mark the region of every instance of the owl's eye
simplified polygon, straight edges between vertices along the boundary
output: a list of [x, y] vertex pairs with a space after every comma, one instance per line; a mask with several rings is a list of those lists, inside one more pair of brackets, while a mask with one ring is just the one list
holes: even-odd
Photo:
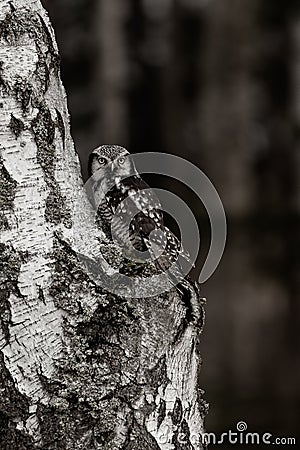
[[125, 163], [125, 158], [124, 157], [120, 157], [118, 160], [118, 162], [121, 166], [122, 165]]
[[98, 161], [100, 165], [105, 165], [107, 162], [105, 158], [101, 157], [102, 158], [98, 158]]

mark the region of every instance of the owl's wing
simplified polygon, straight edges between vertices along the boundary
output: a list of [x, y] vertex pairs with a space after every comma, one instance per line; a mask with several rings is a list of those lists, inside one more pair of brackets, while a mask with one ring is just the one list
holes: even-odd
[[[136, 250], [143, 252], [147, 250], [145, 239], [152, 231], [162, 225], [163, 218], [161, 210], [155, 209], [160, 207], [159, 201], [154, 192], [150, 190], [149, 186], [138, 176], [134, 175], [123, 180], [115, 184], [115, 186], [106, 193], [106, 198], [107, 206], [112, 212], [112, 221], [114, 224], [114, 235], [119, 243], [124, 249], [133, 245]], [[128, 236], [130, 241], [128, 243]]]
[[189, 255], [183, 251], [180, 240], [164, 225], [163, 213], [161, 204], [155, 193], [143, 179], [138, 176], [132, 176], [123, 180], [110, 191], [107, 196], [108, 202], [115, 212], [120, 204], [126, 199], [124, 205], [119, 208], [116, 224], [120, 238], [128, 235], [128, 224], [131, 242], [137, 250], [142, 251], [148, 250], [154, 260], [159, 255], [158, 261], [163, 271], [176, 261], [180, 255], [189, 261]]
[[[149, 235], [151, 232], [151, 243], [146, 236], [147, 246], [151, 251], [151, 246], [156, 245], [158, 250], [164, 247], [170, 258], [176, 260], [179, 254], [190, 263], [194, 266], [194, 265], [188, 252], [183, 249], [181, 241], [164, 225], [164, 221], [161, 203], [155, 193], [143, 179], [139, 177], [136, 177], [135, 184], [137, 189], [134, 190], [133, 199], [136, 206], [144, 213], [137, 217], [138, 221], [141, 226], [141, 230]], [[164, 236], [161, 235], [163, 231]]]
[[115, 185], [106, 195], [108, 202], [115, 212], [120, 204], [125, 200], [124, 205], [120, 207], [118, 213], [123, 216], [123, 218], [131, 221], [133, 230], [146, 235], [155, 229], [163, 227], [163, 215], [160, 202], [154, 191], [150, 188], [148, 184], [138, 176], [132, 176], [123, 180], [118, 184]]

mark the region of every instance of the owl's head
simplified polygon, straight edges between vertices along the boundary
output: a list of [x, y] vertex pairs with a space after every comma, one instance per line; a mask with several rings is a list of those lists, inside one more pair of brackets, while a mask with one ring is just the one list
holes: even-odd
[[102, 170], [104, 176], [109, 174], [115, 177], [124, 177], [133, 173], [135, 170], [133, 161], [128, 157], [129, 153], [125, 148], [115, 145], [104, 145], [99, 147], [92, 151], [89, 157], [88, 168], [88, 173], [90, 177], [98, 171]]

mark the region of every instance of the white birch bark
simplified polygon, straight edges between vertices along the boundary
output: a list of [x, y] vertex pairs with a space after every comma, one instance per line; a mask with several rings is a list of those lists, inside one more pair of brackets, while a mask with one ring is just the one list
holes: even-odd
[[[95, 224], [92, 210], [83, 190], [79, 164], [70, 134], [65, 92], [59, 77], [59, 58], [54, 36], [46, 13], [38, 0], [15, 0], [11, 2], [0, 0], [0, 138], [0, 228], [1, 232], [0, 361], [0, 449], [201, 449], [199, 435], [203, 430], [203, 417], [206, 407], [199, 394], [198, 385], [199, 356], [197, 350], [198, 335], [202, 327], [202, 316], [198, 328], [186, 321], [186, 305], [175, 291], [154, 298], [136, 299], [121, 298], [105, 292], [85, 271], [78, 253], [97, 264], [97, 255], [106, 244]], [[182, 443], [177, 442], [180, 432]]]

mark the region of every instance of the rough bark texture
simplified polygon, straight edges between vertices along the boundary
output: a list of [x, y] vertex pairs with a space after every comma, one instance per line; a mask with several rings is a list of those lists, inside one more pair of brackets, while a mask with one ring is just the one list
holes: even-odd
[[186, 306], [175, 290], [153, 298], [131, 299], [115, 296], [104, 291], [87, 273], [78, 254], [97, 263], [97, 255], [108, 246], [94, 222], [94, 216], [83, 189], [79, 165], [70, 134], [65, 93], [59, 77], [59, 58], [54, 36], [45, 11], [37, 0], [17, 0], [10, 2], [1, 0], [0, 5], [0, 133], [1, 137], [0, 164], [1, 293], [0, 298], [0, 449], [202, 449], [198, 436], [203, 430], [203, 417], [207, 408], [198, 391], [199, 356], [197, 351], [198, 337], [202, 327], [202, 317], [198, 318], [199, 328], [186, 321]]

